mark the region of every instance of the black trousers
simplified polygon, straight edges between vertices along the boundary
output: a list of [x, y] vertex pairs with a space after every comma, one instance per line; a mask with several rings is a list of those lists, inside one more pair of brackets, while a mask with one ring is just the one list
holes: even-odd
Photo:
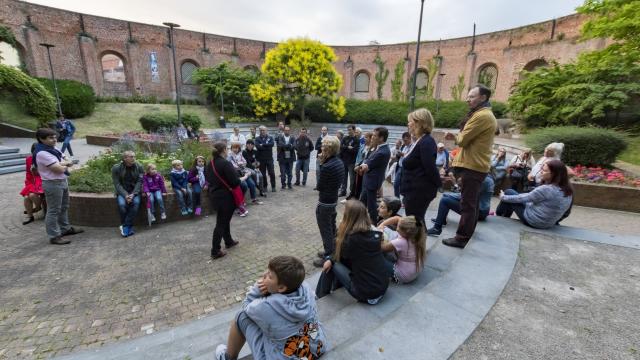
[[426, 211], [431, 201], [436, 197], [437, 193], [437, 189], [432, 186], [426, 186], [418, 191], [414, 192], [409, 192], [404, 194], [403, 201], [405, 208], [405, 212], [406, 216], [414, 215], [417, 220], [422, 221], [422, 224], [426, 224], [425, 219]]
[[326, 255], [331, 255], [335, 250], [336, 228], [336, 219], [337, 215], [336, 208], [336, 204], [328, 205], [322, 204], [318, 204], [316, 210], [316, 218], [323, 244], [323, 247]]
[[472, 236], [478, 221], [479, 203], [480, 190], [483, 182], [487, 174], [465, 168], [459, 168], [458, 171], [461, 181], [461, 200], [460, 204], [461, 208], [460, 219], [455, 238], [462, 241], [468, 241]]
[[367, 208], [372, 224], [376, 224], [378, 219], [377, 204], [377, 189], [372, 189], [374, 190], [367, 189], [363, 186], [361, 194], [359, 199]]
[[215, 255], [219, 253], [221, 249], [221, 242], [224, 238], [225, 245], [231, 245], [234, 241], [231, 235], [230, 228], [230, 223], [236, 208], [232, 193], [225, 190], [223, 194], [210, 195], [211, 203], [211, 208], [216, 211], [216, 225], [213, 233], [211, 255]]
[[268, 173], [272, 189], [276, 187], [275, 178], [274, 164], [273, 159], [269, 160], [260, 160], [259, 170], [262, 174], [262, 187], [265, 191], [267, 188], [267, 173]]

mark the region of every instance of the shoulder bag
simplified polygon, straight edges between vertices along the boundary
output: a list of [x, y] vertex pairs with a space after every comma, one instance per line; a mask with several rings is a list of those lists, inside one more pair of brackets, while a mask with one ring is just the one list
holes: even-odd
[[211, 165], [214, 172], [216, 176], [227, 189], [232, 193], [236, 207], [241, 207], [244, 203], [244, 194], [242, 190], [240, 185], [237, 186], [233, 188], [231, 188], [225, 180], [220, 176], [215, 167], [214, 162], [215, 161], [211, 160]]

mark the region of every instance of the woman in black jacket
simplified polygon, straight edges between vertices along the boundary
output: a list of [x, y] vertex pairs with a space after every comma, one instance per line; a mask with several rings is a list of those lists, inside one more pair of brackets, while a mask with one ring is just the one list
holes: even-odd
[[212, 152], [212, 160], [206, 165], [205, 172], [205, 178], [209, 185], [209, 198], [211, 202], [211, 207], [217, 212], [216, 225], [213, 234], [212, 242], [211, 257], [214, 259], [222, 257], [226, 255], [225, 251], [221, 249], [221, 240], [224, 239], [226, 250], [238, 244], [238, 242], [233, 240], [230, 231], [230, 222], [236, 208], [233, 195], [231, 190], [241, 184], [237, 174], [232, 164], [226, 160], [227, 156], [227, 151], [226, 144], [222, 142], [218, 142], [214, 144]]
[[427, 109], [423, 108], [413, 112], [408, 115], [408, 128], [414, 139], [414, 143], [412, 147], [403, 159], [400, 194], [404, 196], [403, 201], [405, 208], [406, 216], [413, 215], [424, 224], [424, 220], [425, 214], [430, 202], [436, 197], [437, 190], [441, 185], [441, 181], [439, 173], [435, 163], [437, 152], [437, 146], [430, 134], [434, 125], [434, 121], [430, 112]]

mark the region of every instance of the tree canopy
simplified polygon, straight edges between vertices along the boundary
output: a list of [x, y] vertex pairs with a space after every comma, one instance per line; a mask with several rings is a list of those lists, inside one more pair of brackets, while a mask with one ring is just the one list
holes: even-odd
[[341, 117], [345, 114], [345, 99], [336, 95], [343, 83], [340, 75], [331, 64], [338, 59], [332, 49], [317, 41], [302, 38], [300, 39], [291, 39], [281, 43], [275, 48], [268, 51], [262, 69], [262, 75], [257, 83], [250, 86], [250, 93], [254, 102], [256, 115], [283, 113], [287, 114], [297, 106], [301, 108], [301, 118], [304, 119], [304, 101], [307, 96], [323, 99], [326, 103], [327, 110]]
[[233, 111], [246, 116], [253, 115], [253, 101], [249, 93], [249, 87], [257, 82], [259, 77], [258, 73], [252, 70], [247, 70], [239, 68], [227, 62], [223, 62], [214, 67], [198, 69], [193, 76], [195, 82], [201, 86], [201, 91], [214, 102], [214, 107], [219, 108], [221, 101], [221, 94], [224, 100], [224, 108], [225, 112], [229, 112]]

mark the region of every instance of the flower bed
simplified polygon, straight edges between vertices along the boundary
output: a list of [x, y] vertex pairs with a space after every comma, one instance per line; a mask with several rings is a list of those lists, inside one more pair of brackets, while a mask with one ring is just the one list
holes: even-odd
[[604, 184], [626, 186], [640, 188], [640, 178], [637, 178], [630, 174], [618, 169], [608, 169], [600, 167], [588, 167], [581, 165], [576, 165], [573, 169], [575, 175], [574, 180], [578, 182], [586, 182], [598, 184]]

